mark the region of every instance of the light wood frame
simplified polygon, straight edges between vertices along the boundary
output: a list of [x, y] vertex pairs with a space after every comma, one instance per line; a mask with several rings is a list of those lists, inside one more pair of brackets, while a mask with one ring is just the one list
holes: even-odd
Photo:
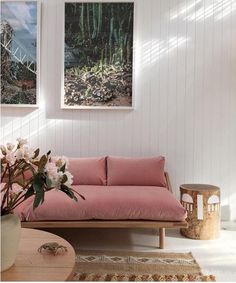
[[[187, 228], [188, 225], [186, 221], [161, 221], [139, 220], [116, 220], [118, 221], [110, 220], [81, 220], [79, 221], [39, 221], [31, 222], [25, 221], [21, 222], [21, 226], [25, 228], [150, 228], [159, 229], [159, 249], [163, 249], [165, 245], [165, 228]], [[170, 180], [167, 172], [165, 172], [165, 176], [167, 184], [167, 188], [171, 193], [172, 191]]]

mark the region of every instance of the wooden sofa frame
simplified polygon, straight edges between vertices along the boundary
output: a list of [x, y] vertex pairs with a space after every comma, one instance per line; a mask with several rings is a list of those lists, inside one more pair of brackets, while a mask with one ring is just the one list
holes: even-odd
[[[22, 221], [20, 225], [24, 228], [34, 228], [38, 229], [45, 228], [150, 228], [159, 229], [159, 248], [164, 250], [165, 240], [165, 228], [185, 228], [188, 226], [186, 221], [160, 221], [138, 220], [81, 220], [79, 221]], [[165, 171], [165, 176], [167, 185], [167, 189], [172, 193], [172, 189], [168, 173]]]

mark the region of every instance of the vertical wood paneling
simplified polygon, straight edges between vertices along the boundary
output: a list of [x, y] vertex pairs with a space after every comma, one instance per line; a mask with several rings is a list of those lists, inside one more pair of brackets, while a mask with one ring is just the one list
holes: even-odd
[[[201, 153], [203, 149], [203, 137], [202, 133], [203, 125], [203, 105], [204, 93], [203, 89], [204, 79], [205, 48], [205, 21], [196, 23], [195, 38], [195, 64], [194, 89], [195, 93], [194, 98], [194, 108], [195, 106], [194, 112], [195, 116], [194, 117], [194, 134], [195, 140], [194, 145], [194, 182], [199, 182], [198, 176], [201, 176], [203, 167], [202, 155]], [[204, 8], [204, 4], [201, 4], [202, 9]]]
[[[176, 186], [182, 182], [185, 182], [185, 134], [184, 136], [185, 130], [185, 110], [186, 88], [186, 77], [187, 75], [186, 70], [187, 62], [186, 51], [188, 42], [187, 33], [187, 21], [182, 20], [178, 16], [175, 21], [177, 22], [179, 27], [178, 32], [178, 36], [185, 38], [186, 41], [183, 45], [178, 47], [177, 70], [176, 69], [177, 75], [177, 96], [176, 111], [177, 115], [176, 133], [177, 133], [176, 140], [172, 143], [175, 143], [176, 147], [176, 165], [179, 164], [176, 167]], [[188, 0], [181, 1], [182, 5], [179, 3], [177, 9], [176, 7], [175, 13], [181, 15], [181, 17], [186, 18], [188, 12], [182, 8], [187, 6]]]
[[[194, 92], [195, 64], [195, 53], [196, 49], [195, 42], [196, 41], [195, 37], [196, 25], [195, 21], [191, 21], [190, 24], [188, 22], [187, 26], [186, 35], [188, 39], [186, 49], [186, 66], [185, 89], [185, 94], [186, 92], [184, 104], [185, 110], [185, 130], [184, 134], [185, 140], [185, 176], [186, 182], [190, 182], [193, 178], [193, 165], [194, 159], [193, 161], [194, 143], [194, 129], [193, 125], [194, 113]], [[193, 7], [193, 9], [187, 11], [187, 18], [191, 17], [196, 15], [196, 11]], [[193, 3], [196, 1], [194, 0]]]
[[[173, 142], [176, 138], [176, 131], [177, 125], [176, 116], [177, 110], [176, 106], [177, 98], [176, 94], [177, 88], [177, 71], [178, 49], [179, 38], [178, 35], [178, 21], [170, 21], [169, 26], [169, 36], [172, 40], [168, 52], [168, 78], [167, 91], [166, 89], [167, 95], [167, 151], [166, 158], [168, 161], [168, 165], [170, 173], [173, 177], [172, 182], [176, 184], [176, 167], [172, 165], [176, 164], [176, 146]], [[179, 1], [171, 1], [169, 4], [169, 11], [168, 18], [170, 18], [172, 9], [176, 10], [178, 6], [177, 6]], [[174, 187], [176, 194], [178, 189]]]
[[5, 108], [1, 109], [1, 144], [21, 136], [26, 136], [33, 147], [39, 146], [43, 152], [51, 149], [54, 155], [83, 156], [117, 155], [138, 156], [165, 155], [167, 162], [167, 169], [170, 173], [175, 195], [179, 195], [178, 188], [182, 182], [203, 182], [219, 185], [222, 191], [222, 205], [227, 208], [231, 207], [231, 217], [236, 219], [236, 125], [236, 12], [236, 0], [136, 0], [135, 29], [134, 85], [135, 109], [131, 111], [110, 111], [95, 110], [85, 111], [60, 109], [60, 97], [63, 63], [63, 0], [42, 0], [41, 65], [41, 88], [40, 107], [36, 110]]
[[236, 79], [235, 81], [236, 75], [236, 39], [235, 41], [236, 35], [236, 2], [233, 0], [231, 0], [230, 6], [231, 10], [230, 17], [230, 71], [230, 100], [229, 98], [230, 105], [229, 107], [230, 119], [228, 127], [229, 127], [229, 149], [228, 153], [229, 161], [228, 159], [229, 165], [229, 177], [230, 183], [228, 193], [230, 200], [229, 202], [231, 210], [231, 218], [236, 219], [236, 194], [235, 189], [236, 185], [235, 184], [236, 160], [235, 155], [236, 157], [236, 146], [235, 148], [236, 140], [236, 128], [235, 124], [236, 118], [236, 113], [235, 109], [236, 101]]
[[[158, 129], [159, 141], [159, 150], [165, 157], [167, 153], [167, 117], [167, 94], [166, 90], [169, 83], [168, 78], [168, 59], [167, 55], [169, 46], [169, 18], [168, 20], [169, 14], [169, 0], [161, 0], [160, 15], [161, 20], [160, 25], [161, 30], [160, 35], [161, 44], [160, 57], [157, 64], [160, 64], [160, 75], [159, 77], [160, 81], [159, 94], [158, 117], [160, 124]], [[167, 162], [168, 164], [168, 159]]]

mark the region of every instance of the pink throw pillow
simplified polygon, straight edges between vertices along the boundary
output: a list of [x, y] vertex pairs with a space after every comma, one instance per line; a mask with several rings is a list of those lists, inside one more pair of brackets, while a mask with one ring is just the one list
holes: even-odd
[[73, 185], [106, 185], [106, 158], [104, 157], [100, 157], [96, 158], [69, 158], [69, 163], [68, 168], [69, 172], [73, 175]]
[[164, 172], [165, 158], [161, 156], [157, 157], [145, 158], [135, 158], [117, 157], [107, 156], [107, 184], [115, 186], [118, 185], [125, 185], [148, 186], [153, 186], [166, 187], [166, 180]]

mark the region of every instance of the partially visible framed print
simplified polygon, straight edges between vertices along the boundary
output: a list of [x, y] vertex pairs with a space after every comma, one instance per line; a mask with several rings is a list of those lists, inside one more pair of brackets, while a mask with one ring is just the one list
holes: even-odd
[[61, 104], [62, 108], [83, 109], [131, 109], [133, 99], [133, 36], [134, 14], [134, 2], [114, 2], [65, 2], [64, 47], [64, 88], [62, 92]]
[[40, 4], [36, 1], [22, 1], [18, 0], [14, 1], [8, 0], [3, 0], [1, 3], [1, 28], [0, 32], [1, 38], [1, 106], [34, 107], [38, 105], [39, 79], [39, 60], [40, 10]]

